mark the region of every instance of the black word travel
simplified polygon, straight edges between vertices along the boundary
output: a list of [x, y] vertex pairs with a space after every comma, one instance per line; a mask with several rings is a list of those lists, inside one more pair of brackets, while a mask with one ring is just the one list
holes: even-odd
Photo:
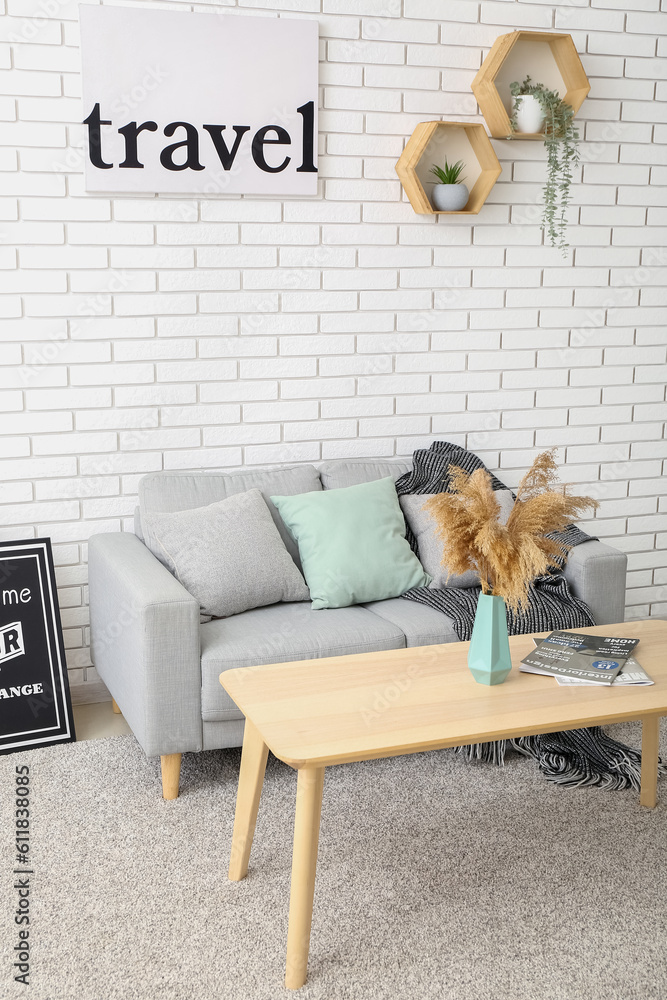
[[[162, 131], [168, 139], [179, 133], [179, 141], [166, 145], [160, 153], [160, 164], [169, 171], [204, 170], [205, 166], [200, 161], [200, 133], [195, 125], [184, 121], [176, 121], [165, 125]], [[281, 173], [293, 159], [288, 155], [274, 157], [281, 162], [268, 163], [267, 156], [274, 159], [266, 148], [274, 146], [284, 147], [292, 145], [292, 138], [286, 129], [277, 125], [264, 125], [251, 138], [251, 155], [256, 166], [265, 173]], [[231, 148], [223, 135], [228, 126], [220, 124], [204, 124], [200, 127], [207, 135], [225, 171], [231, 170], [240, 147], [251, 125], [232, 125], [234, 136]], [[96, 103], [83, 124], [88, 126], [88, 155], [93, 166], [99, 169], [112, 169], [115, 165], [105, 160], [103, 127], [112, 125], [112, 120], [102, 118], [100, 103]], [[139, 156], [139, 138], [142, 132], [157, 132], [160, 128], [155, 121], [150, 120], [140, 123], [133, 121], [116, 129], [124, 137], [124, 160], [118, 164], [119, 168], [132, 169], [143, 169], [145, 165]], [[314, 163], [314, 101], [309, 101], [296, 110], [302, 118], [302, 162], [295, 170], [300, 173], [317, 173], [317, 168]]]

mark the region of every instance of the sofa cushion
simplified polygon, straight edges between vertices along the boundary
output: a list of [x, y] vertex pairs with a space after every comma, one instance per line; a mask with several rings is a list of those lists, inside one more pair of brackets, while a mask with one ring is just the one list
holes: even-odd
[[351, 460], [332, 460], [321, 464], [319, 470], [323, 488], [328, 489], [342, 488], [389, 477], [395, 480], [412, 468], [411, 463], [405, 460], [395, 459], [380, 460], [355, 459]]
[[400, 628], [361, 607], [313, 611], [307, 603], [278, 604], [249, 611], [236, 617], [214, 621], [201, 626], [202, 676], [202, 717], [205, 722], [241, 718], [240, 712], [219, 683], [219, 673], [232, 668], [400, 648], [405, 647], [405, 638]]
[[405, 538], [405, 525], [393, 480], [388, 478], [345, 488], [322, 491], [287, 497], [273, 496], [273, 500], [298, 544], [305, 577], [309, 587], [314, 609], [346, 607], [355, 604], [395, 597], [416, 586], [426, 586], [430, 581]]
[[405, 637], [406, 646], [410, 647], [426, 645], [434, 645], [459, 641], [451, 619], [443, 613], [420, 603], [399, 598], [395, 598], [383, 601], [364, 604], [367, 610], [400, 628]]
[[[461, 574], [449, 574], [442, 564], [445, 552], [443, 542], [437, 532], [437, 525], [431, 513], [424, 509], [424, 504], [436, 494], [409, 494], [400, 496], [400, 504], [408, 524], [417, 541], [419, 558], [426, 571], [432, 578], [429, 589], [439, 589], [447, 587], [466, 589], [480, 584], [479, 573], [475, 568]], [[511, 490], [497, 490], [495, 496], [500, 506], [500, 523], [505, 524], [513, 507], [514, 499]]]
[[317, 469], [311, 465], [298, 465], [275, 469], [245, 470], [227, 473], [198, 473], [164, 472], [148, 474], [139, 480], [139, 498], [143, 539], [150, 549], [154, 552], [153, 541], [145, 525], [145, 515], [152, 513], [167, 513], [206, 506], [235, 494], [242, 493], [254, 488], [259, 489], [264, 497], [277, 528], [291, 556], [300, 568], [297, 546], [269, 498], [272, 493], [288, 495], [323, 489]]
[[184, 586], [199, 602], [202, 614], [220, 617], [235, 615], [250, 609], [283, 601], [305, 601], [309, 594], [304, 580], [285, 547], [260, 490], [253, 489], [200, 508], [144, 516], [147, 530], [158, 547], [156, 554]]

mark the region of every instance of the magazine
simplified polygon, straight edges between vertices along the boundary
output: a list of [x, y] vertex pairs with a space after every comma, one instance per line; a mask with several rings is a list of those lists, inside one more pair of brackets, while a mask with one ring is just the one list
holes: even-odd
[[[642, 685], [652, 685], [654, 682], [634, 657], [628, 657], [613, 681], [613, 686]], [[557, 676], [556, 678], [558, 685], [568, 686], [585, 685], [594, 683], [577, 677]]]
[[560, 677], [573, 678], [587, 683], [611, 685], [639, 641], [638, 639], [590, 635], [564, 631], [555, 631], [541, 641], [534, 651], [528, 654], [519, 665], [521, 671]]

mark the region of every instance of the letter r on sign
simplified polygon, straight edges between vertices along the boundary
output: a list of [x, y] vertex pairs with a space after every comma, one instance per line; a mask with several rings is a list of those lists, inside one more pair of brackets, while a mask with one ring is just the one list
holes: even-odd
[[15, 622], [0, 627], [0, 663], [24, 654], [25, 650], [21, 622]]

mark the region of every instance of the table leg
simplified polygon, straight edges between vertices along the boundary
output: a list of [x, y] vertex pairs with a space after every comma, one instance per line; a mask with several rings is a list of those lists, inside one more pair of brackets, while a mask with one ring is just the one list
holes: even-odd
[[290, 989], [299, 989], [306, 981], [316, 869], [324, 774], [324, 767], [299, 769], [298, 775], [288, 933], [285, 986]]
[[657, 801], [658, 746], [659, 738], [659, 729], [660, 717], [656, 715], [643, 717], [642, 724], [642, 751], [641, 774], [640, 805], [651, 808], [656, 807]]
[[238, 786], [229, 871], [229, 879], [235, 881], [243, 879], [247, 873], [249, 859], [254, 833], [268, 754], [268, 748], [257, 729], [246, 718]]

